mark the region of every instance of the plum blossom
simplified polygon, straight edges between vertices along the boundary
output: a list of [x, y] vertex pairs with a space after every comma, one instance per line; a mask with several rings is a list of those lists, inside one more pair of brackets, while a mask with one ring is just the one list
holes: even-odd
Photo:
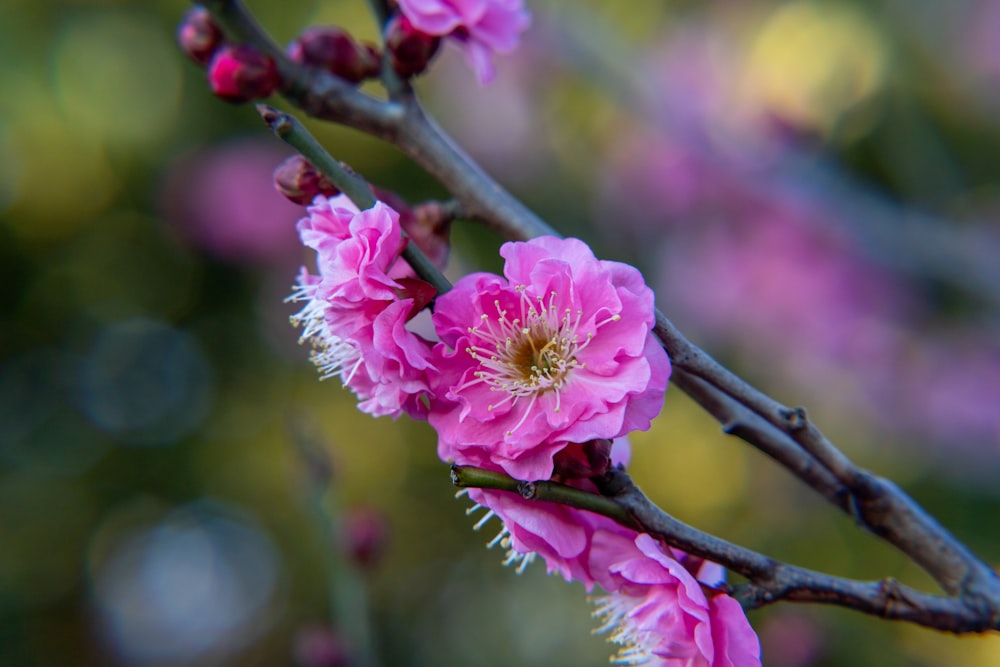
[[522, 0], [397, 0], [400, 10], [415, 29], [430, 35], [452, 37], [464, 51], [467, 59], [482, 84], [488, 83], [496, 76], [492, 60], [494, 53], [510, 53], [517, 47], [520, 35], [530, 24], [530, 14], [524, 9]]
[[599, 631], [611, 631], [611, 639], [623, 647], [614, 661], [620, 664], [672, 667], [757, 667], [761, 666], [759, 641], [737, 601], [721, 592], [705, 588], [683, 564], [674, 558], [651, 536], [642, 533], [634, 539], [634, 547], [628, 549], [619, 544], [608, 550], [617, 560], [608, 566], [609, 594], [599, 599], [595, 614], [605, 621]]
[[432, 370], [430, 344], [406, 328], [406, 323], [423, 304], [424, 286], [409, 278], [397, 280], [391, 276], [408, 273], [409, 267], [399, 261], [405, 242], [400, 230], [398, 213], [379, 201], [373, 208], [361, 211], [343, 195], [331, 198], [317, 197], [298, 227], [303, 244], [317, 252], [318, 276], [302, 269], [297, 288], [289, 300], [306, 302], [300, 312], [292, 317], [293, 323], [303, 327], [301, 339], [310, 341], [313, 347], [312, 359], [324, 378], [337, 376], [360, 398], [359, 409], [375, 416], [408, 414], [422, 419], [427, 409], [423, 397], [429, 393], [427, 373]]
[[[597, 584], [607, 593], [596, 598], [598, 606], [595, 614], [604, 622], [597, 632], [610, 632], [610, 639], [623, 647], [612, 661], [619, 664], [671, 667], [760, 667], [760, 644], [737, 601], [714, 588], [724, 582], [724, 570], [715, 564], [663, 546], [649, 535], [626, 528], [608, 518], [564, 505], [527, 500], [511, 492], [470, 488], [468, 495], [476, 504], [468, 512], [485, 509], [475, 528], [480, 529], [495, 516], [502, 520], [502, 529], [487, 545], [491, 547], [499, 545], [507, 550], [505, 565], [515, 565], [519, 573], [540, 556], [549, 574], [558, 573], [567, 581], [580, 581], [590, 592]], [[586, 488], [590, 483], [577, 480], [573, 485]]]
[[503, 277], [482, 273], [466, 276], [437, 300], [433, 322], [442, 342], [434, 347], [434, 364], [440, 373], [433, 380], [438, 398], [429, 417], [439, 436], [439, 454], [442, 459], [459, 461], [479, 456], [471, 450], [485, 452], [485, 458], [518, 479], [549, 479], [553, 472], [553, 456], [567, 444], [616, 438], [635, 430], [646, 430], [661, 408], [670, 370], [669, 358], [650, 334], [654, 321], [653, 296], [637, 269], [620, 263], [597, 260], [590, 249], [580, 240], [542, 237], [525, 243], [505, 243], [500, 252], [506, 261]]

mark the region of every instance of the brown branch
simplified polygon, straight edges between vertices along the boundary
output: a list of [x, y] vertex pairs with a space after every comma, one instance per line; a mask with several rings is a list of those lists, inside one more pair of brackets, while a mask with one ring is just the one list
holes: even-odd
[[466, 466], [452, 466], [452, 483], [462, 488], [489, 488], [517, 493], [525, 499], [558, 503], [604, 515], [627, 527], [656, 536], [671, 546], [721, 565], [747, 578], [749, 582], [733, 587], [731, 593], [749, 610], [781, 601], [821, 603], [850, 608], [863, 613], [887, 619], [904, 621], [958, 634], [1000, 630], [1000, 607], [973, 596], [943, 596], [926, 594], [889, 578], [878, 581], [859, 581], [827, 574], [783, 563], [760, 553], [703, 532], [676, 519], [652, 503], [622, 469], [613, 471], [599, 483], [606, 495], [596, 494], [550, 481], [522, 482], [504, 474]]
[[[894, 484], [854, 465], [809, 421], [803, 409], [790, 409], [747, 384], [689, 341], [662, 313], [657, 312], [656, 334], [671, 357], [674, 368], [672, 381], [721, 422], [725, 431], [759, 448], [836, 506], [856, 517], [864, 526], [905, 553], [935, 578], [945, 591], [981, 601], [981, 611], [993, 619], [982, 627], [995, 627], [996, 610], [1000, 602], [1000, 578]], [[275, 60], [283, 79], [282, 92], [289, 100], [312, 116], [352, 127], [392, 143], [447, 187], [470, 218], [479, 220], [511, 239], [526, 239], [556, 232], [492, 179], [427, 116], [413, 95], [390, 101], [377, 100], [331, 74], [295, 65], [260, 29], [239, 0], [210, 0], [202, 3], [209, 8], [232, 41], [250, 44]]]

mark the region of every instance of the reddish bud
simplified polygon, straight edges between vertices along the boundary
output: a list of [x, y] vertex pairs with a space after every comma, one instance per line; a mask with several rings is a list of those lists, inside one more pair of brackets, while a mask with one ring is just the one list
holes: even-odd
[[563, 479], [576, 479], [596, 477], [605, 474], [611, 465], [611, 454], [612, 441], [604, 439], [597, 439], [582, 443], [572, 443], [557, 453], [554, 458], [554, 470], [553, 477]]
[[388, 205], [400, 214], [400, 224], [405, 232], [435, 267], [441, 270], [445, 268], [450, 251], [450, 228], [454, 215], [440, 202], [429, 201], [411, 207], [404, 199], [394, 192], [375, 187], [373, 191], [377, 198]]
[[402, 287], [394, 291], [400, 300], [413, 299], [412, 306], [407, 319], [411, 319], [421, 312], [437, 295], [437, 290], [430, 284], [421, 279], [417, 278], [402, 277], [394, 279]]
[[318, 625], [301, 630], [296, 637], [294, 647], [294, 662], [297, 667], [349, 667], [354, 663], [349, 646], [344, 639], [326, 627]]
[[276, 65], [272, 59], [247, 46], [226, 46], [216, 51], [208, 66], [208, 78], [213, 93], [224, 100], [235, 103], [240, 103], [269, 96], [276, 90], [279, 83], [279, 76]]
[[324, 69], [352, 83], [358, 83], [366, 79], [378, 76], [380, 69], [380, 57], [375, 47], [368, 44], [359, 44], [345, 31], [338, 27], [328, 26], [309, 28], [288, 46], [287, 51], [291, 59], [301, 64]]
[[439, 48], [441, 38], [418, 31], [408, 19], [400, 15], [396, 15], [388, 23], [385, 30], [385, 47], [391, 53], [393, 69], [402, 77], [409, 77], [422, 73]]
[[222, 44], [223, 36], [221, 31], [214, 21], [209, 11], [202, 7], [196, 6], [186, 13], [179, 24], [177, 32], [177, 40], [182, 51], [195, 62], [203, 66], [207, 65], [218, 47]]
[[414, 206], [408, 219], [401, 218], [401, 224], [417, 245], [437, 268], [443, 270], [446, 266], [450, 250], [450, 235], [451, 223], [454, 217], [440, 202], [429, 201]]
[[328, 181], [310, 162], [300, 155], [293, 155], [281, 163], [275, 170], [273, 176], [275, 188], [283, 195], [294, 203], [301, 205], [307, 205], [311, 203], [317, 194], [329, 197], [339, 194], [339, 189]]
[[344, 526], [344, 538], [349, 556], [360, 566], [364, 568], [370, 568], [374, 566], [384, 553], [388, 537], [388, 532], [385, 520], [381, 514], [372, 508], [359, 508], [349, 512], [346, 516]]

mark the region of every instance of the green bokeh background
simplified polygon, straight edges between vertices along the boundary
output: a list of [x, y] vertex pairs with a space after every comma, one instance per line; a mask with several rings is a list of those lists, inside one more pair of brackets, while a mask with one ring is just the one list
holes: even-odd
[[[202, 72], [177, 52], [172, 35], [186, 2], [5, 1], [0, 9], [0, 351], [4, 369], [19, 365], [18, 384], [3, 374], [0, 457], [0, 664], [14, 666], [136, 664], [116, 655], [100, 621], [95, 581], [116, 546], [180, 508], [214, 503], [238, 514], [273, 546], [277, 577], [257, 620], [236, 639], [190, 664], [289, 665], [302, 628], [328, 622], [328, 542], [310, 506], [308, 473], [291, 440], [289, 424], [311, 424], [336, 468], [330, 496], [346, 507], [372, 505], [386, 514], [390, 538], [383, 562], [367, 576], [379, 647], [387, 665], [604, 665], [611, 649], [593, 629], [585, 590], [546, 576], [540, 564], [519, 575], [500, 566], [501, 553], [484, 549], [496, 526], [475, 533], [435, 453], [433, 432], [423, 423], [370, 419], [336, 383], [319, 383], [285, 318], [294, 310], [282, 302], [304, 253], [259, 263], [220, 258], [185, 240], [164, 213], [165, 180], [197, 151], [249, 141], [282, 152], [248, 106], [228, 106], [208, 94]], [[653, 431], [634, 437], [634, 474], [653, 499], [686, 522], [792, 562], [853, 577], [892, 577], [924, 587], [928, 579], [888, 547], [866, 536], [750, 448], [719, 433], [718, 425], [673, 390]], [[111, 327], [127, 322], [153, 323], [194, 343], [206, 368], [199, 402], [184, 408], [194, 427], [178, 428], [178, 415], [139, 434], [101, 429], [81, 406], [75, 371]], [[614, 141], [616, 93], [612, 81], [556, 68], [536, 121], [545, 125], [558, 168], [513, 181], [511, 187], [560, 230], [594, 239], [585, 199], [566, 195], [585, 190], [598, 167], [588, 156], [595, 146]], [[992, 666], [1000, 663], [1000, 638], [953, 637], [829, 608], [779, 606], [749, 615], [753, 625], [771, 636], [815, 636], [821, 647], [814, 661], [764, 664]], [[983, 190], [1000, 186], [1000, 124], [954, 103], [948, 75], [907, 43], [907, 3], [885, 1], [857, 14], [894, 58], [879, 86], [898, 87], [893, 113], [920, 120], [957, 160], [977, 172]], [[900, 482], [988, 561], [1000, 563], [1000, 496], [995, 488], [940, 476], [898, 448], [887, 450], [843, 415], [817, 410], [822, 426], [864, 464]], [[940, 147], [919, 131], [901, 137], [890, 113], [867, 112], [835, 130], [829, 103], [808, 117], [846, 166], [902, 200], [940, 208], [968, 193], [937, 178], [935, 191], [911, 185], [880, 158], [890, 143], [910, 162], [934, 162]], [[765, 25], [771, 3], [755, 2], [744, 14], [723, 14], [686, 2], [551, 3], [535, 8], [545, 16], [581, 15], [596, 40], [642, 45], [682, 15], [704, 11], [709, 21], [739, 22], [749, 42]], [[443, 195], [441, 188], [393, 149], [349, 130], [311, 125], [327, 146], [371, 180], [415, 199]], [[366, 39], [375, 33], [362, 0], [251, 4], [263, 24], [282, 44], [313, 23], [340, 23]], [[420, 86], [448, 123], [488, 126], [486, 119], [456, 118], [453, 74], [473, 97], [479, 90], [454, 53]], [[455, 230], [454, 270], [497, 267], [495, 237], [464, 225]], [[820, 11], [836, 12], [856, 5], [828, 2]], [[767, 388], [791, 402], [781, 385]]]

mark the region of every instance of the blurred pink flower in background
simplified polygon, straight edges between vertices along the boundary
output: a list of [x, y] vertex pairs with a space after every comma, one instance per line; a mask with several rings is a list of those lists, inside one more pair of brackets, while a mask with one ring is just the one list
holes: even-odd
[[274, 189], [272, 175], [274, 168], [288, 155], [270, 142], [244, 140], [220, 145], [183, 156], [172, 164], [165, 176], [159, 200], [171, 230], [178, 234], [186, 243], [220, 259], [233, 262], [278, 264], [289, 261], [297, 254], [299, 246], [294, 227], [295, 220], [302, 215], [302, 208], [290, 203]]
[[[623, 226], [615, 229], [616, 242], [626, 238], [660, 271], [652, 281], [663, 310], [698, 340], [726, 353], [768, 381], [791, 380], [797, 391], [822, 392], [826, 406], [849, 412], [895, 436], [938, 446], [959, 440], [982, 456], [966, 458], [976, 467], [1000, 455], [1000, 362], [986, 335], [965, 335], [966, 325], [942, 315], [924, 276], [896, 271], [895, 246], [869, 246], [868, 220], [850, 217], [863, 207], [850, 208], [844, 195], [860, 200], [872, 196], [858, 187], [844, 186], [840, 194], [793, 165], [811, 162], [788, 133], [776, 133], [764, 118], [733, 119], [721, 90], [731, 89], [734, 64], [727, 49], [709, 39], [690, 39], [697, 27], [680, 28], [667, 45], [653, 51], [650, 70], [666, 94], [644, 99], [642, 122], [631, 126], [610, 148], [596, 217], [616, 212]], [[887, 202], [872, 215], [901, 217], [891, 233], [908, 234], [904, 212]], [[975, 235], [986, 248], [991, 238], [985, 230]]]
[[773, 613], [761, 627], [760, 637], [764, 653], [767, 657], [769, 667], [807, 667], [818, 664], [824, 656], [827, 642], [826, 634], [820, 624], [800, 611], [794, 614], [786, 611]]

